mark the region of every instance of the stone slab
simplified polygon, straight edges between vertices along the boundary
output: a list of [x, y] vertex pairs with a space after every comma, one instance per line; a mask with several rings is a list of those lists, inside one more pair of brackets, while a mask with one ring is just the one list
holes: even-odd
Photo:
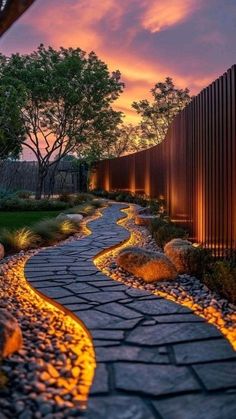
[[178, 367], [171, 365], [145, 365], [133, 362], [126, 363], [119, 362], [115, 364], [115, 387], [120, 390], [145, 394], [155, 396], [165, 395], [173, 393], [189, 391], [200, 390], [200, 386], [188, 369], [185, 367]]

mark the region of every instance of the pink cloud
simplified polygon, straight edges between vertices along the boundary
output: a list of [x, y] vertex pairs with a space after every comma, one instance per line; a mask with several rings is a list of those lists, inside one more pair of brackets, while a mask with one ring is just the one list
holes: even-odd
[[[131, 107], [132, 102], [150, 97], [150, 90], [157, 81], [164, 80], [166, 76], [172, 76], [178, 87], [183, 88], [187, 86], [191, 87], [192, 93], [196, 93], [213, 79], [215, 75], [197, 76], [193, 73], [186, 75], [187, 71], [179, 71], [166, 65], [164, 61], [153, 57], [152, 53], [148, 56], [144, 57], [141, 50], [137, 46], [132, 46], [132, 41], [138, 33], [142, 33], [144, 28], [152, 32], [156, 32], [186, 20], [202, 4], [202, 0], [131, 0], [124, 2], [113, 0], [62, 0], [58, 3], [58, 0], [38, 0], [26, 15], [22, 17], [21, 22], [31, 28], [32, 32], [36, 28], [39, 33], [40, 41], [47, 45], [49, 44], [56, 48], [61, 46], [68, 47], [79, 47], [88, 52], [94, 50], [108, 65], [111, 71], [119, 68], [126, 83], [126, 89], [117, 102], [116, 109], [126, 112], [126, 121], [138, 122], [138, 117]], [[127, 17], [130, 13], [134, 18], [128, 22]]]
[[145, 10], [146, 9], [142, 18], [142, 23], [143, 27], [153, 33], [158, 32], [171, 26], [181, 23], [194, 13], [198, 9], [201, 7], [201, 0], [146, 0], [145, 5]]

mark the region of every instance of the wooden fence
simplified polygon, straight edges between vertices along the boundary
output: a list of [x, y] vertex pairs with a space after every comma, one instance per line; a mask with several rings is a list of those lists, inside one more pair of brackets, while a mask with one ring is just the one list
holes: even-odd
[[[74, 193], [85, 190], [86, 186], [87, 172], [86, 174], [87, 168], [83, 165], [77, 165], [72, 162], [61, 162], [56, 169], [52, 168], [49, 172], [44, 183], [44, 195], [55, 194], [59, 194], [63, 192]], [[35, 192], [36, 188], [37, 175], [38, 167], [37, 162], [9, 161], [0, 161], [0, 188], [6, 190], [12, 191], [17, 190], [25, 190]]]
[[236, 65], [235, 65], [205, 89], [200, 92], [183, 111], [179, 113], [171, 125], [166, 138], [162, 143], [147, 150], [119, 158], [98, 162], [95, 167], [91, 181], [93, 188], [99, 188], [107, 190], [120, 190], [143, 194], [157, 198], [161, 196], [166, 198], [169, 215], [176, 222], [186, 225], [190, 230], [192, 239], [213, 250], [216, 256], [222, 256], [229, 250], [236, 250], [236, 129], [235, 125], [236, 113]]

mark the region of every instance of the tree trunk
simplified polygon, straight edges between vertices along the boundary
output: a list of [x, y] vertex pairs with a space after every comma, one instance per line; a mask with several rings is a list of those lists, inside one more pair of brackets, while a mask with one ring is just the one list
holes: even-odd
[[87, 192], [88, 190], [88, 164], [85, 162], [81, 162], [79, 165], [79, 192]]
[[40, 200], [42, 197], [44, 182], [47, 172], [41, 168], [39, 168], [38, 171], [38, 173], [36, 187], [35, 198], [36, 200]]

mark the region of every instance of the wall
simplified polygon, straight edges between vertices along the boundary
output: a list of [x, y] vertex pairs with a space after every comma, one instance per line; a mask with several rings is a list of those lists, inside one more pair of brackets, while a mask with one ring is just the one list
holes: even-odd
[[212, 249], [217, 256], [221, 256], [228, 249], [236, 249], [236, 134], [235, 130], [236, 104], [236, 67], [235, 65], [201, 92], [192, 101], [174, 120], [168, 132], [166, 139], [160, 144], [147, 150], [120, 158], [97, 162], [91, 181], [93, 187], [108, 190], [123, 190], [145, 194], [156, 198], [163, 195], [166, 199], [170, 217], [177, 222], [187, 225], [194, 240]]

